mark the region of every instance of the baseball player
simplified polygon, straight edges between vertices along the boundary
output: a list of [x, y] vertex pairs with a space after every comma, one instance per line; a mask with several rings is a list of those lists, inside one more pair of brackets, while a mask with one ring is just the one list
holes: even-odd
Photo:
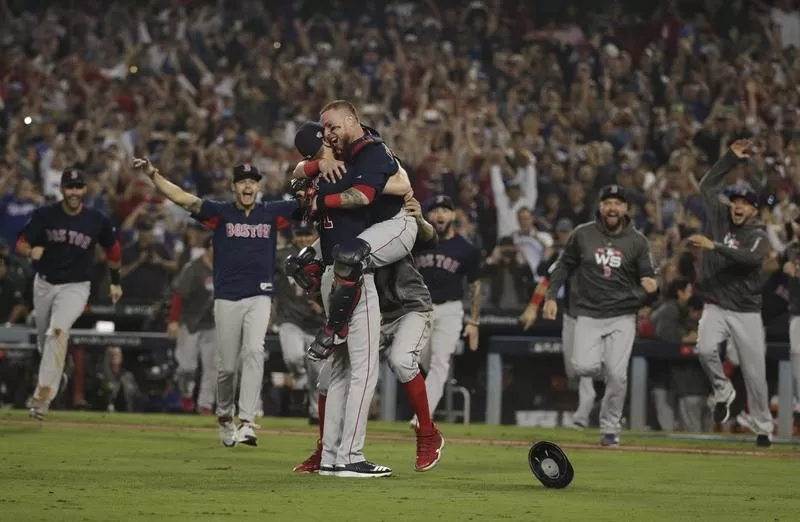
[[99, 212], [85, 207], [82, 201], [86, 195], [86, 183], [83, 173], [76, 169], [67, 169], [62, 173], [60, 188], [63, 200], [35, 210], [21, 232], [16, 246], [18, 254], [34, 261], [33, 300], [37, 330], [37, 344], [42, 357], [39, 369], [37, 388], [29, 403], [31, 417], [43, 420], [58, 390], [66, 355], [70, 330], [85, 308], [90, 294], [90, 284], [97, 243], [105, 249], [110, 271], [109, 295], [114, 304], [123, 296], [120, 281], [121, 248], [116, 232], [108, 218]]
[[316, 233], [312, 226], [303, 225], [293, 228], [293, 242], [279, 250], [277, 256], [280, 261], [276, 267], [279, 273], [275, 280], [276, 298], [276, 311], [275, 318], [284, 362], [293, 377], [293, 382], [296, 389], [308, 389], [309, 419], [312, 424], [317, 424], [319, 420], [316, 386], [322, 361], [313, 361], [305, 357], [306, 347], [313, 341], [315, 333], [324, 325], [324, 313], [322, 307], [285, 271], [285, 260], [290, 256], [297, 256], [300, 250], [313, 244], [317, 237]]
[[[269, 320], [276, 253], [275, 235], [279, 218], [288, 218], [299, 208], [297, 201], [272, 201], [257, 203], [255, 199], [262, 176], [251, 164], [236, 165], [233, 170], [234, 202], [224, 202], [201, 199], [194, 195], [186, 192], [163, 176], [147, 159], [134, 159], [134, 168], [149, 176], [158, 190], [173, 202], [187, 210], [213, 232], [214, 315], [216, 324], [217, 398], [216, 411], [221, 442], [227, 447], [233, 447], [237, 442], [257, 446], [255, 418], [262, 386], [264, 362], [264, 344]], [[238, 408], [239, 427], [233, 423], [236, 371], [241, 362], [241, 385]]]
[[[789, 302], [788, 306], [790, 315], [789, 329], [790, 343], [790, 358], [794, 383], [795, 401], [800, 404], [800, 277], [800, 217], [795, 222], [793, 228], [796, 236], [794, 240], [787, 245], [780, 258], [784, 273], [788, 276], [789, 296]], [[800, 413], [795, 412], [795, 425], [800, 426]]]
[[545, 319], [555, 320], [558, 307], [556, 299], [558, 291], [569, 278], [574, 276], [573, 284], [578, 287], [571, 294], [576, 321], [574, 328], [574, 345], [571, 363], [578, 377], [605, 377], [606, 390], [600, 410], [601, 445], [606, 446], [618, 446], [622, 414], [627, 391], [627, 375], [629, 360], [636, 333], [637, 310], [643, 305], [648, 294], [655, 294], [658, 288], [649, 243], [646, 237], [633, 228], [628, 213], [628, 205], [623, 186], [610, 185], [601, 189], [599, 208], [594, 221], [581, 225], [574, 230], [555, 264], [551, 268], [543, 314]]
[[[378, 268], [375, 272], [375, 282], [378, 289], [381, 314], [381, 353], [387, 360], [393, 372], [403, 385], [410, 404], [418, 419], [415, 470], [427, 471], [438, 465], [445, 440], [432, 421], [424, 380], [419, 371], [418, 359], [422, 347], [426, 345], [431, 331], [431, 318], [433, 307], [429, 292], [420, 273], [416, 270], [412, 257], [408, 257], [387, 267]], [[425, 221], [419, 203], [413, 197], [405, 204], [405, 209], [418, 223], [419, 233], [415, 249], [434, 249], [436, 242], [436, 232], [433, 226]], [[295, 472], [310, 473], [319, 471], [323, 474], [337, 475], [336, 469], [327, 468], [320, 471], [322, 446], [318, 441], [316, 451], [301, 464], [294, 468]], [[323, 371], [319, 384], [320, 404], [325, 402], [330, 376], [330, 371]], [[324, 435], [323, 423], [320, 427], [320, 438]], [[302, 266], [296, 269], [302, 272]]]
[[[432, 330], [430, 338], [421, 355], [421, 362], [426, 374], [426, 387], [431, 413], [435, 412], [444, 390], [453, 354], [463, 331], [471, 350], [475, 351], [478, 347], [478, 330], [481, 302], [481, 277], [482, 263], [480, 251], [454, 229], [455, 205], [449, 196], [439, 194], [426, 203], [427, 218], [434, 226], [439, 237], [438, 246], [434, 249], [417, 251], [414, 255], [416, 265], [430, 291], [434, 308], [432, 318]], [[465, 278], [470, 287], [471, 316], [465, 328], [463, 321], [464, 317], [463, 304]], [[415, 416], [410, 423], [415, 427], [418, 420]]]
[[202, 256], [186, 265], [175, 281], [168, 327], [168, 338], [177, 339], [175, 355], [177, 364], [177, 384], [186, 404], [191, 403], [194, 394], [195, 376], [200, 360], [202, 369], [197, 404], [198, 412], [210, 415], [214, 405], [216, 392], [217, 370], [215, 358], [216, 350], [216, 333], [214, 324], [213, 250], [211, 236], [204, 241], [204, 252]]
[[768, 250], [768, 238], [757, 220], [758, 195], [751, 189], [739, 187], [727, 192], [729, 206], [720, 200], [721, 191], [727, 174], [740, 160], [748, 157], [749, 140], [738, 140], [732, 144], [729, 151], [715, 163], [700, 181], [700, 191], [707, 217], [705, 235], [697, 234], [689, 237], [690, 244], [702, 249], [701, 267], [698, 279], [698, 290], [706, 302], [698, 327], [697, 353], [703, 368], [710, 380], [713, 391], [709, 401], [715, 423], [723, 423], [729, 418], [731, 404], [737, 394], [724, 372], [718, 349], [719, 344], [731, 338], [736, 348], [747, 392], [747, 402], [752, 420], [757, 432], [757, 446], [770, 447], [773, 426], [766, 380], [765, 357], [766, 350], [764, 329], [761, 315], [762, 295], [762, 264]]
[[[576, 378], [575, 369], [572, 364], [572, 357], [574, 350], [575, 328], [576, 321], [574, 306], [574, 298], [569, 294], [573, 289], [572, 281], [568, 280], [564, 283], [563, 298], [564, 312], [562, 316], [562, 350], [566, 376], [571, 381]], [[573, 414], [570, 427], [581, 430], [589, 426], [589, 419], [594, 406], [596, 395], [592, 377], [579, 377], [578, 382], [578, 407]], [[538, 313], [538, 309], [544, 299], [550, 284], [548, 279], [544, 276], [555, 262], [560, 254], [560, 250], [550, 257], [545, 263], [541, 263], [539, 267], [543, 274], [526, 309], [521, 318], [524, 330], [529, 329], [536, 320]]]

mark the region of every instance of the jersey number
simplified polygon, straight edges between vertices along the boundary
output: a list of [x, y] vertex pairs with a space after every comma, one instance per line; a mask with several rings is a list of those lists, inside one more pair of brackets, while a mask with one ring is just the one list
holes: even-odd
[[323, 219], [323, 229], [333, 229], [334, 225], [332, 221], [328, 216], [324, 216]]

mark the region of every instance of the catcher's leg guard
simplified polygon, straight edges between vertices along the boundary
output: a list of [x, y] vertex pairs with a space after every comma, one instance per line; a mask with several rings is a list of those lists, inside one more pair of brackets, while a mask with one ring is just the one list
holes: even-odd
[[347, 336], [347, 331], [351, 315], [360, 298], [363, 281], [363, 264], [369, 254], [371, 249], [368, 243], [358, 238], [354, 238], [350, 241], [339, 244], [333, 250], [335, 280], [329, 299], [327, 328], [332, 332], [343, 338]]
[[571, 482], [574, 476], [574, 470], [566, 455], [560, 447], [553, 443], [545, 441], [541, 441], [534, 444], [530, 449], [528, 459], [530, 468], [535, 477], [547, 488], [561, 489], [567, 487]]

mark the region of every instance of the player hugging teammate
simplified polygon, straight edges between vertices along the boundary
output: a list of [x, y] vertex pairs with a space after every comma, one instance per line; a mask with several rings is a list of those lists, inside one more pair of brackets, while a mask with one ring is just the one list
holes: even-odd
[[[419, 221], [413, 211], [406, 213], [404, 195], [410, 195], [410, 186], [404, 171], [376, 131], [361, 124], [350, 102], [336, 101], [323, 108], [320, 123], [307, 122], [298, 132], [295, 143], [298, 149], [308, 160], [298, 165], [297, 175], [314, 181], [295, 185], [318, 226], [320, 237], [319, 247], [304, 251], [289, 262], [288, 272], [308, 286], [320, 284], [327, 317], [326, 325], [309, 348], [309, 356], [315, 359], [330, 358], [327, 365], [330, 375], [326, 398], [320, 397], [321, 448], [298, 471], [318, 471], [322, 474], [344, 477], [382, 477], [391, 475], [391, 469], [367, 461], [363, 454], [367, 417], [377, 381], [380, 345], [381, 315], [374, 271], [404, 261], [413, 269], [409, 256], [417, 239]], [[426, 421], [417, 432], [417, 469], [423, 471], [431, 468], [438, 462], [444, 441], [431, 421], [423, 380], [416, 369], [416, 355], [421, 346], [399, 331], [399, 327], [394, 340], [410, 345], [400, 347], [408, 358], [400, 365], [396, 359], [393, 366], [409, 394], [412, 405]], [[425, 337], [427, 321], [413, 320], [417, 340]], [[415, 297], [395, 293], [409, 298], [430, 300], [426, 291]], [[314, 261], [321, 256], [321, 266]], [[323, 147], [323, 136], [328, 147]]]

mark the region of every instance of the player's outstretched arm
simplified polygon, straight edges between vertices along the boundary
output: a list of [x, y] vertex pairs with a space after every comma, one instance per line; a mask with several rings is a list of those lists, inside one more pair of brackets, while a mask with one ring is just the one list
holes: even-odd
[[402, 166], [398, 164], [398, 171], [389, 178], [383, 191], [384, 194], [398, 196], [404, 196], [407, 194], [412, 193], [412, 189], [409, 177], [406, 171]]
[[539, 282], [529, 302], [520, 318], [523, 330], [528, 330], [535, 322], [538, 316], [538, 309], [545, 298], [550, 285], [549, 280], [544, 276]]
[[714, 243], [712, 248], [722, 255], [737, 264], [754, 267], [762, 264], [767, 254], [769, 246], [768, 241], [763, 233], [756, 233], [740, 248], [734, 248], [726, 246], [720, 243]]
[[135, 158], [132, 166], [138, 171], [147, 175], [153, 182], [158, 190], [174, 203], [182, 207], [193, 214], [198, 214], [201, 212], [202, 200], [196, 196], [185, 191], [164, 177], [160, 173], [151, 163], [148, 159]]
[[724, 184], [726, 176], [737, 163], [740, 159], [744, 159], [748, 157], [748, 151], [752, 144], [750, 140], [742, 139], [744, 140], [738, 140], [732, 144], [728, 152], [721, 157], [702, 178], [699, 183], [700, 194], [707, 206], [712, 207], [719, 206], [719, 194]]

